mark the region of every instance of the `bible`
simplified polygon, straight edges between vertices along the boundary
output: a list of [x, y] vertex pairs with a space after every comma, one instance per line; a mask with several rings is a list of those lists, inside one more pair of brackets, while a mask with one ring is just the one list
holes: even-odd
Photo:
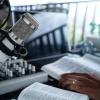
[[18, 98], [18, 100], [89, 100], [89, 97], [87, 95], [73, 92], [67, 90], [63, 90], [55, 87], [50, 86], [40, 83], [37, 82], [33, 84], [23, 90], [20, 94]]
[[47, 73], [47, 74], [55, 79], [59, 80], [60, 79], [62, 74], [67, 73], [74, 73], [72, 72], [81, 73], [86, 73], [93, 76], [94, 77], [98, 78], [99, 80], [100, 78], [100, 58], [89, 54], [86, 54], [86, 55], [82, 57], [78, 56], [67, 56], [63, 57], [55, 62], [54, 62], [50, 64], [44, 65], [41, 69]]

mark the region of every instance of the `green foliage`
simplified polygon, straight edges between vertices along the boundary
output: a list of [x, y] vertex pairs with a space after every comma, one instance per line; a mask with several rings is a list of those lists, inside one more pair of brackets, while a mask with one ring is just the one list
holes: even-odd
[[95, 22], [91, 22], [90, 24], [91, 28], [91, 31], [90, 29], [91, 34], [94, 34], [94, 32], [96, 28], [96, 23]]

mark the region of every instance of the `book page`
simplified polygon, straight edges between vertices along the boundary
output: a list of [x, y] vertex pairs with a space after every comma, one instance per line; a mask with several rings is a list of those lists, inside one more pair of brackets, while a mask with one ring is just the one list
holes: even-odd
[[89, 54], [85, 54], [83, 57], [87, 59], [92, 60], [92, 61], [97, 63], [100, 64], [100, 57], [93, 55]]
[[85, 67], [86, 71], [86, 72], [83, 73], [87, 73], [93, 77], [96, 78], [100, 79], [100, 64], [99, 64], [95, 61], [97, 61], [96, 58], [94, 62], [93, 58], [91, 61], [91, 59], [87, 59], [83, 57], [75, 59], [72, 58], [73, 63], [76, 63], [81, 66], [81, 69], [84, 69]]
[[89, 100], [88, 96], [83, 94], [73, 92], [65, 90], [64, 90], [50, 86], [40, 83], [37, 82], [33, 84], [27, 88], [22, 91], [18, 98], [18, 100]]
[[100, 79], [100, 67], [98, 63], [96, 63], [89, 59], [86, 59], [82, 57], [73, 57], [75, 56], [72, 57], [66, 56], [53, 63], [45, 65], [42, 67], [42, 70], [46, 72], [47, 74], [56, 79], [59, 80], [62, 74], [67, 73], [77, 72], [80, 73], [86, 73], [96, 76], [94, 77], [99, 77]]

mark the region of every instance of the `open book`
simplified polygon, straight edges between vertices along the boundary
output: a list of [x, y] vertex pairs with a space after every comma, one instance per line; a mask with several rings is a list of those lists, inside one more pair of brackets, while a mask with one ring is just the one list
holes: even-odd
[[89, 100], [88, 96], [83, 94], [75, 93], [70, 91], [64, 90], [50, 86], [40, 83], [37, 82], [33, 84], [22, 91], [18, 98], [18, 100]]
[[45, 65], [42, 67], [42, 70], [46, 72], [47, 74], [56, 79], [59, 80], [62, 74], [67, 73], [75, 72], [82, 73], [87, 73], [91, 75], [100, 79], [100, 58], [98, 57], [96, 57], [88, 54], [82, 57], [74, 56], [66, 56], [53, 63]]
[[89, 55], [91, 54], [87, 54], [83, 56], [83, 57], [92, 61], [96, 63], [100, 64], [100, 57], [99, 56]]

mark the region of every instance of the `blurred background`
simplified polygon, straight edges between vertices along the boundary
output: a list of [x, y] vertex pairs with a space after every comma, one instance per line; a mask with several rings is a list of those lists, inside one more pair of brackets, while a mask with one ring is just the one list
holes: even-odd
[[[11, 8], [12, 12], [11, 17], [12, 15], [12, 24], [14, 25], [15, 23], [20, 17], [23, 13], [28, 12], [32, 14], [38, 21], [40, 25], [38, 30], [30, 36], [28, 40], [26, 40], [28, 45], [31, 44], [31, 51], [29, 50], [31, 52], [30, 55], [31, 57], [32, 53], [35, 58], [36, 53], [37, 51], [39, 56], [41, 54], [39, 50], [35, 48], [37, 48], [41, 45], [42, 48], [43, 44], [39, 44], [41, 40], [43, 42], [44, 42], [46, 46], [46, 41], [47, 41], [48, 45], [52, 44], [54, 47], [50, 49], [50, 46], [49, 46], [49, 50], [51, 51], [55, 50], [53, 49], [55, 48], [59, 50], [64, 53], [70, 49], [74, 48], [83, 41], [89, 36], [98, 37], [100, 36], [100, 1], [98, 0], [42, 0], [44, 1], [38, 0], [16, 0], [10, 0]], [[57, 44], [64, 44], [62, 45], [64, 46], [56, 48], [56, 43], [57, 41]], [[54, 35], [50, 33], [54, 32], [56, 36], [54, 38]], [[32, 49], [32, 45], [34, 50], [35, 47], [34, 53], [34, 55]], [[46, 39], [46, 38], [50, 39], [50, 43]], [[62, 32], [62, 27], [64, 27], [64, 28]], [[47, 53], [46, 52], [47, 50], [43, 52]], [[55, 52], [56, 51], [52, 52], [55, 53]], [[48, 34], [47, 36], [45, 35]], [[35, 45], [36, 43], [37, 45]], [[43, 55], [45, 55], [44, 53]], [[39, 39], [40, 38], [42, 39]], [[42, 40], [43, 38], [43, 41]], [[51, 55], [51, 52], [50, 53]]]
[[[44, 1], [40, 0], [18, 0], [20, 1], [16, 0], [10, 0], [10, 5], [11, 3], [12, 9], [13, 11], [22, 10], [29, 11], [33, 10], [44, 9], [42, 8], [47, 9], [55, 7], [53, 6], [58, 6], [54, 8], [56, 9], [58, 8], [62, 8], [68, 10], [67, 16], [68, 14], [66, 22], [68, 23], [68, 33], [65, 34], [69, 34], [70, 45], [74, 42], [76, 43], [81, 41], [83, 39], [88, 35], [95, 35], [99, 36], [100, 34], [100, 5], [99, 7], [100, 3], [99, 0], [42, 0]], [[76, 36], [74, 36], [75, 40], [74, 41], [72, 40], [73, 36], [73, 34], [76, 34]], [[48, 8], [45, 8], [47, 7], [43, 5], [45, 4], [46, 5], [47, 3]], [[85, 2], [86, 1], [88, 2]], [[56, 4], [57, 3], [59, 4]], [[59, 10], [61, 9], [58, 9]]]

